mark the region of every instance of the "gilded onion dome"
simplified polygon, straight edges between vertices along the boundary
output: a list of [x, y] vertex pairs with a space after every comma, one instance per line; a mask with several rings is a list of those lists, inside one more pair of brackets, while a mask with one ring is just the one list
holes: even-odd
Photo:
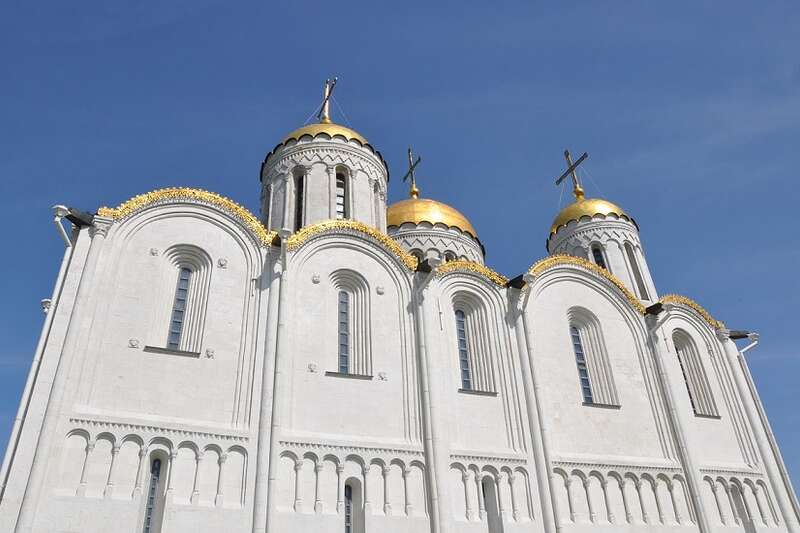
[[448, 227], [454, 227], [470, 235], [477, 240], [477, 233], [467, 218], [456, 209], [443, 203], [431, 199], [423, 198], [413, 195], [412, 197], [389, 206], [387, 213], [387, 226], [400, 226], [405, 223], [418, 224], [424, 222], [434, 225], [442, 224]]
[[636, 225], [635, 221], [620, 207], [615, 204], [603, 199], [595, 198], [588, 199], [584, 197], [581, 190], [575, 202], [562, 209], [555, 219], [550, 230], [551, 235], [557, 232], [559, 228], [573, 221], [578, 221], [584, 217], [592, 218], [597, 215], [601, 215], [607, 217], [612, 215], [631, 222]]
[[344, 137], [347, 141], [352, 140], [356, 141], [362, 145], [368, 145], [367, 139], [357, 132], [349, 128], [332, 122], [329, 120], [326, 122], [316, 123], [307, 125], [297, 129], [288, 134], [283, 140], [282, 144], [292, 140], [300, 140], [303, 136], [307, 135], [313, 138], [323, 134], [333, 138], [337, 136]]

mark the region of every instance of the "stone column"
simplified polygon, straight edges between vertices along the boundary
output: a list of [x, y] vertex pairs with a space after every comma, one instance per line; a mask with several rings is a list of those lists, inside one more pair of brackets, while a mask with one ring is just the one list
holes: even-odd
[[410, 468], [404, 468], [402, 472], [404, 493], [404, 498], [405, 512], [406, 516], [411, 516], [413, 512], [413, 508], [410, 500], [409, 493], [408, 478], [411, 473]]
[[591, 523], [596, 523], [596, 515], [590, 492], [590, 478], [582, 479], [582, 484], [585, 494], [589, 515], [589, 519]]
[[370, 465], [368, 464], [362, 467], [363, 479], [363, 485], [364, 507], [364, 512], [365, 516], [371, 514], [372, 504], [370, 499], [371, 495], [368, 489], [369, 487], [369, 475]]
[[637, 494], [639, 504], [642, 514], [643, 522], [648, 525], [650, 522], [649, 516], [643, 500], [643, 497], [641, 489], [642, 487], [642, 481], [637, 479], [635, 482], [635, 486]]
[[120, 449], [120, 444], [115, 443], [112, 448], [111, 461], [108, 474], [106, 486], [104, 493], [104, 498], [111, 498], [113, 495], [113, 490], [116, 467], [117, 463], [117, 459]]
[[604, 477], [601, 482], [601, 487], [603, 491], [604, 504], [606, 509], [607, 515], [607, 519], [610, 524], [615, 524], [616, 520], [610, 504], [608, 492], [608, 483], [607, 478]]
[[199, 486], [198, 488], [199, 474], [201, 469], [202, 463], [205, 457], [204, 453], [201, 452], [196, 455], [194, 476], [193, 477], [193, 485], [191, 494], [190, 499], [190, 504], [197, 505], [199, 501]]
[[720, 500], [718, 490], [718, 486], [716, 482], [713, 482], [711, 485], [712, 491], [719, 514], [722, 525], [727, 525], [727, 521], [728, 519], [727, 514], [724, 509]]
[[388, 478], [391, 472], [390, 467], [383, 465], [382, 468], [383, 485], [384, 497], [383, 511], [386, 516], [391, 515], [391, 504], [389, 500], [388, 487]]
[[139, 460], [134, 490], [133, 491], [133, 498], [136, 499], [140, 497], [143, 491], [143, 485], [145, 477], [145, 471], [148, 461], [146, 460], [148, 451], [145, 447], [141, 447], [138, 454]]
[[223, 488], [224, 484], [225, 466], [227, 458], [227, 453], [223, 453], [219, 456], [218, 461], [219, 473], [217, 481], [216, 494], [214, 504], [215, 506], [220, 507], [224, 505], [224, 495]]
[[501, 522], [507, 522], [507, 512], [505, 499], [503, 497], [502, 490], [503, 480], [506, 474], [502, 472], [494, 476], [496, 496], [497, 496], [498, 508], [499, 513]]
[[345, 480], [343, 474], [344, 467], [341, 463], [336, 465], [337, 483], [337, 501], [336, 508], [337, 514], [342, 514], [344, 510], [344, 488]]
[[169, 456], [168, 465], [167, 478], [166, 503], [172, 503], [174, 496], [174, 478], [173, 474], [175, 466], [176, 461], [178, 457], [178, 451], [172, 451]]
[[518, 506], [519, 502], [516, 501], [516, 497], [514, 489], [515, 482], [517, 477], [516, 473], [512, 472], [512, 473], [508, 475], [508, 479], [510, 494], [512, 509], [512, 514], [514, 521], [519, 521], [519, 511]]
[[302, 497], [300, 492], [301, 484], [301, 476], [303, 464], [303, 459], [298, 459], [295, 463], [294, 469], [295, 473], [294, 505], [293, 507], [295, 512], [302, 512]]
[[469, 521], [474, 519], [474, 512], [472, 508], [469, 493], [470, 476], [469, 471], [463, 471], [462, 474], [462, 480], [464, 487], [465, 509], [465, 516], [468, 522]]
[[474, 476], [474, 480], [476, 485], [478, 496], [479, 520], [482, 521], [486, 516], [485, 504], [482, 484], [481, 477], [479, 473], [475, 472]]
[[324, 469], [324, 465], [320, 463], [316, 463], [314, 468], [315, 474], [315, 493], [314, 512], [320, 515], [323, 511], [323, 504], [321, 499], [320, 486], [320, 480], [321, 474]]
[[76, 495], [80, 497], [85, 496], [87, 484], [87, 480], [88, 466], [90, 462], [93, 451], [95, 447], [95, 441], [92, 440], [87, 442], [85, 449], [85, 457], [81, 472], [80, 480], [79, 485], [77, 489]]

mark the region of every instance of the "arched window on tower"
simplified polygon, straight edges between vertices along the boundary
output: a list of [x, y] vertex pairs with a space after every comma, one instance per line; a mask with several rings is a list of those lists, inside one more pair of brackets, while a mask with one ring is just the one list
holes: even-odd
[[444, 255], [444, 258], [445, 262], [455, 261], [457, 259], [456, 254], [450, 251], [446, 251]]
[[350, 218], [348, 195], [348, 174], [345, 168], [336, 168], [336, 219], [345, 219]]
[[295, 232], [302, 228], [304, 220], [304, 191], [305, 173], [301, 171], [296, 171], [294, 179], [294, 222]]
[[699, 352], [696, 345], [689, 334], [682, 330], [674, 330], [672, 337], [681, 371], [684, 379], [690, 403], [695, 414], [701, 416], [719, 417], [719, 414], [712, 393], [708, 378], [703, 367]]
[[606, 350], [599, 322], [591, 313], [584, 309], [578, 308], [571, 308], [568, 313], [570, 338], [576, 363], [583, 402], [587, 405], [595, 405], [619, 407], [619, 399], [612, 374], [610, 361]]
[[639, 293], [639, 297], [644, 300], [648, 300], [649, 298], [637, 260], [635, 251], [629, 242], [625, 242], [624, 247], [633, 274], [637, 289]]
[[610, 271], [608, 266], [603, 248], [600, 244], [595, 243], [591, 245], [591, 250], [594, 261], [600, 267]]

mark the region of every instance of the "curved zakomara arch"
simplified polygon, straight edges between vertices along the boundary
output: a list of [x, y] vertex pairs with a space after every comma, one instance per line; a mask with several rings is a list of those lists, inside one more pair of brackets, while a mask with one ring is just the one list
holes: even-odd
[[194, 188], [177, 187], [156, 190], [133, 197], [114, 208], [102, 207], [98, 210], [98, 215], [112, 219], [116, 221], [121, 221], [136, 213], [151, 207], [165, 204], [188, 203], [207, 206], [215, 209], [235, 221], [256, 244], [262, 246], [269, 246], [275, 237], [275, 232], [268, 232], [255, 215], [242, 206], [231, 200], [216, 193]]
[[663, 304], [671, 304], [679, 308], [690, 310], [694, 314], [714, 330], [725, 329], [725, 324], [721, 321], [714, 319], [708, 311], [693, 300], [684, 296], [673, 294], [669, 294], [661, 297], [658, 301]]
[[415, 271], [417, 264], [417, 258], [407, 252], [395, 241], [390, 237], [374, 228], [356, 220], [328, 220], [304, 227], [299, 231], [290, 236], [287, 241], [287, 249], [291, 252], [296, 252], [322, 236], [332, 234], [356, 237], [361, 240], [375, 244], [396, 262], [406, 270]]
[[436, 268], [436, 277], [442, 277], [456, 273], [470, 274], [494, 285], [505, 288], [508, 279], [495, 271], [483, 265], [471, 261], [459, 260], [454, 260], [443, 263]]

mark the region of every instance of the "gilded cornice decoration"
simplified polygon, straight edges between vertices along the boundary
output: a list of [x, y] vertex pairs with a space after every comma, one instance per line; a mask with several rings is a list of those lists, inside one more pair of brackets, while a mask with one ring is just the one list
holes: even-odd
[[486, 278], [490, 281], [500, 286], [505, 287], [508, 279], [495, 271], [483, 265], [471, 261], [461, 260], [455, 260], [444, 263], [437, 267], [435, 272], [438, 277], [454, 272], [461, 272], [465, 271], [474, 273], [482, 276]]
[[693, 300], [684, 296], [673, 294], [669, 294], [661, 297], [659, 301], [663, 304], [671, 304], [682, 305], [690, 308], [698, 314], [713, 328], [718, 330], [726, 328], [725, 327], [724, 323], [713, 318], [703, 307]]
[[114, 208], [102, 207], [98, 210], [98, 215], [116, 220], [121, 220], [141, 210], [153, 205], [175, 201], [182, 201], [197, 202], [215, 206], [237, 219], [254, 234], [262, 246], [269, 246], [277, 233], [267, 231], [257, 217], [244, 207], [229, 199], [218, 194], [200, 189], [181, 187], [174, 187], [156, 190], [133, 197]]
[[578, 267], [589, 271], [597, 275], [606, 279], [618, 288], [633, 307], [641, 314], [645, 314], [645, 307], [633, 293], [617, 278], [605, 269], [583, 258], [564, 254], [558, 254], [543, 259], [537, 262], [527, 271], [536, 278], [551, 268], [562, 265], [569, 265]]
[[381, 232], [376, 229], [361, 222], [352, 220], [329, 220], [307, 226], [290, 236], [287, 241], [287, 249], [292, 252], [314, 237], [328, 233], [337, 233], [354, 234], [371, 238], [388, 251], [399, 258], [411, 271], [416, 270], [418, 259], [404, 250], [399, 244], [386, 234]]

